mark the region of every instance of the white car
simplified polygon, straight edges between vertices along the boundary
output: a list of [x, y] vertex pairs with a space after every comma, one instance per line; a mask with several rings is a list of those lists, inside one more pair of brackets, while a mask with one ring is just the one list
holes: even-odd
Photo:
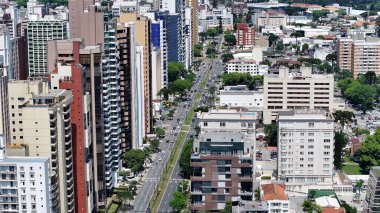
[[159, 161], [162, 161], [162, 159], [163, 158], [159, 157]]

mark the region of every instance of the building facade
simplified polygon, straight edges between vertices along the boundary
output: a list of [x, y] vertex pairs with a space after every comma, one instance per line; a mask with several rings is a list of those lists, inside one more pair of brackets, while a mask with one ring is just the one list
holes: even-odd
[[38, 81], [9, 81], [8, 88], [13, 92], [9, 94], [10, 127], [11, 131], [11, 144], [27, 144], [29, 148], [29, 156], [40, 157], [50, 157], [50, 172], [53, 174], [59, 188], [59, 201], [53, 201], [53, 209], [60, 209], [61, 213], [75, 212], [75, 197], [74, 184], [72, 143], [71, 112], [72, 95], [70, 91], [62, 90], [52, 90], [48, 92], [47, 82]]
[[288, 21], [287, 22], [288, 18], [287, 15], [278, 13], [270, 12], [264, 12], [260, 13], [256, 13], [253, 17], [255, 25], [257, 28], [262, 27], [264, 28], [269, 27], [275, 27], [286, 26]]
[[191, 202], [190, 209], [196, 211], [219, 211], [225, 207], [225, 202], [235, 200], [252, 200], [254, 172], [253, 154], [255, 139], [255, 130], [256, 114], [249, 112], [242, 112], [234, 110], [216, 110], [205, 113], [202, 113], [199, 118], [201, 130], [200, 137], [194, 141], [193, 148], [193, 153], [191, 156], [191, 165], [192, 169], [191, 180]]
[[255, 44], [255, 28], [247, 26], [249, 25], [244, 23], [240, 23], [236, 25], [237, 27], [236, 39], [237, 43], [236, 45], [240, 47], [241, 46], [244, 48], [252, 48]]
[[217, 8], [219, 9], [214, 8], [210, 11], [206, 8], [200, 10], [198, 19], [199, 23], [200, 31], [206, 32], [209, 28], [219, 27], [221, 25], [224, 31], [227, 30], [233, 30], [234, 28], [233, 15], [230, 9], [226, 8]]
[[236, 73], [234, 72], [241, 73], [246, 73], [252, 75], [252, 76], [257, 75], [263, 75], [268, 73], [268, 71], [269, 67], [266, 65], [262, 65], [258, 64], [255, 60], [245, 59], [232, 59], [226, 63], [226, 71], [229, 73]]
[[29, 19], [27, 23], [27, 31], [28, 53], [28, 61], [29, 77], [44, 77], [48, 76], [47, 63], [47, 41], [52, 40], [62, 40], [67, 39], [67, 22], [63, 20], [58, 20], [53, 17], [37, 18], [39, 17], [32, 15]]
[[367, 189], [366, 196], [364, 203], [364, 212], [367, 213], [379, 213], [380, 211], [380, 204], [379, 200], [380, 194], [380, 167], [372, 167], [370, 170]]
[[348, 38], [340, 38], [338, 41], [338, 63], [339, 67], [343, 70], [344, 69], [352, 72], [355, 79], [360, 75], [370, 71], [375, 72], [378, 77], [380, 74], [380, 40], [377, 38], [367, 38], [363, 40]]
[[285, 182], [287, 190], [297, 192], [306, 192], [310, 189], [332, 189], [333, 178], [334, 144], [334, 120], [331, 114], [321, 110], [296, 110], [288, 112], [278, 112], [278, 180]]
[[280, 67], [279, 74], [272, 74], [264, 75], [264, 109], [263, 113], [264, 119], [264, 123], [267, 124], [274, 122], [279, 111], [289, 111], [293, 109], [312, 109], [333, 110], [334, 75], [323, 75], [311, 74], [311, 67], [301, 67], [300, 72], [289, 72], [289, 69], [285, 67]]
[[[48, 43], [48, 52], [57, 52], [56, 66], [50, 75], [50, 80], [51, 88], [56, 89], [63, 89], [71, 91], [73, 96], [73, 101], [71, 107], [72, 136], [73, 144], [74, 177], [75, 185], [75, 203], [77, 211], [90, 213], [94, 211], [94, 188], [93, 163], [91, 151], [93, 146], [91, 136], [91, 119], [90, 115], [91, 105], [91, 96], [86, 90], [85, 71], [79, 63], [80, 61], [80, 56], [81, 40], [74, 41], [70, 40], [65, 40], [61, 41], [52, 41]], [[72, 50], [72, 55], [67, 54], [67, 50]], [[54, 50], [50, 50], [50, 48], [54, 48]]]
[[263, 107], [263, 93], [262, 91], [258, 91], [248, 90], [248, 88], [244, 85], [238, 85], [236, 86], [225, 86], [224, 89], [219, 91], [219, 100], [220, 106], [235, 107], [243, 107], [249, 109], [251, 109], [257, 111], [262, 111]]

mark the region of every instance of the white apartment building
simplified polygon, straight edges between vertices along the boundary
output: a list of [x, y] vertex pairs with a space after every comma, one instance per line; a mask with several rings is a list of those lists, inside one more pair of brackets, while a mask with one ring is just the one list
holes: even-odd
[[138, 3], [135, 1], [129, 1], [117, 0], [113, 2], [112, 7], [112, 14], [115, 16], [119, 16], [119, 14], [124, 12], [126, 13], [133, 12], [137, 11]]
[[255, 60], [245, 59], [234, 59], [227, 62], [226, 67], [228, 73], [235, 73], [233, 72], [242, 73], [247, 73], [251, 75], [263, 75], [268, 73], [268, 69], [269, 69], [268, 65], [259, 65]]
[[[10, 141], [9, 122], [9, 118], [8, 99], [8, 77], [4, 75], [4, 70], [0, 68], [0, 137], [4, 137], [6, 143]], [[0, 65], [1, 67], [1, 63], [0, 61]]]
[[192, 37], [193, 29], [193, 11], [191, 7], [186, 7], [185, 10], [185, 18], [184, 25], [185, 23], [183, 36], [184, 38], [184, 64], [186, 69], [191, 69], [191, 67], [193, 63], [193, 35]]
[[0, 198], [0, 212], [44, 212], [48, 213], [58, 211], [53, 204], [57, 199], [58, 185], [53, 183], [50, 174], [50, 163], [48, 157], [6, 157], [4, 143], [4, 137], [0, 137], [0, 142], [0, 194], [2, 195]]
[[380, 191], [379, 187], [380, 181], [380, 168], [379, 166], [375, 166], [370, 169], [370, 173], [369, 175], [367, 191], [365, 200], [364, 205], [364, 212], [367, 213], [379, 213], [380, 211], [379, 209], [380, 207], [379, 195]]
[[29, 156], [40, 157], [50, 157], [50, 171], [54, 175], [55, 180], [59, 182], [59, 198], [61, 213], [74, 212], [74, 186], [72, 145], [71, 124], [71, 111], [72, 95], [70, 91], [64, 90], [52, 90], [48, 93], [48, 87], [47, 83], [40, 80], [31, 81], [11, 81], [8, 83], [9, 95], [10, 126], [11, 138], [11, 144], [26, 144], [29, 148]]
[[205, 9], [201, 9], [199, 15], [198, 19], [199, 23], [200, 31], [207, 31], [207, 29], [215, 27], [219, 27], [220, 21], [218, 20], [221, 20], [223, 28], [223, 30], [233, 30], [234, 25], [233, 24], [233, 15], [229, 8], [228, 9], [223, 7], [217, 9], [215, 8], [210, 11], [206, 8]]
[[239, 85], [235, 86], [225, 86], [223, 90], [219, 90], [219, 105], [221, 106], [234, 107], [242, 107], [256, 111], [262, 111], [263, 107], [263, 91], [258, 91], [248, 90], [248, 88], [244, 85]]
[[311, 67], [301, 67], [300, 71], [296, 72], [289, 72], [289, 68], [282, 66], [279, 70], [279, 74], [272, 74], [264, 75], [264, 108], [263, 115], [265, 125], [275, 121], [278, 111], [289, 111], [293, 109], [314, 109], [333, 110], [334, 76], [331, 74], [326, 75], [312, 74]]
[[47, 41], [52, 40], [62, 40], [67, 39], [67, 21], [55, 19], [54, 17], [48, 16], [43, 17], [45, 18], [40, 18], [36, 15], [31, 15], [27, 23], [28, 62], [29, 74], [30, 77], [46, 77], [49, 73], [47, 69]]
[[283, 181], [288, 191], [302, 192], [306, 192], [310, 189], [332, 189], [334, 143], [334, 119], [330, 114], [322, 110], [296, 110], [288, 112], [279, 112], [278, 117], [278, 180]]
[[288, 22], [288, 16], [285, 14], [276, 13], [268, 12], [264, 12], [260, 13], [256, 13], [254, 16], [253, 14], [253, 21], [255, 24], [255, 25], [257, 28], [262, 27], [275, 27], [286, 26]]

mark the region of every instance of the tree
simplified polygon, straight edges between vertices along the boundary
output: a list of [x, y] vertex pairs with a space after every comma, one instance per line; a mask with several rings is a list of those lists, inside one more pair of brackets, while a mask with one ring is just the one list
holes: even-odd
[[359, 191], [359, 198], [360, 196], [361, 190], [364, 185], [364, 182], [361, 178], [360, 180], [356, 182], [355, 187], [355, 189]]
[[305, 42], [302, 46], [302, 52], [304, 52], [309, 49], [309, 45], [306, 43]]
[[365, 112], [367, 109], [372, 103], [376, 94], [376, 89], [369, 85], [363, 84], [357, 81], [354, 81], [350, 86], [344, 93], [344, 95], [351, 103], [356, 104], [361, 104], [361, 109]]
[[263, 76], [258, 75], [254, 76], [251, 75], [247, 73], [225, 73], [227, 74], [223, 74], [221, 78], [225, 86], [236, 85], [245, 85], [249, 88], [247, 89], [253, 90], [258, 87], [258, 86], [263, 85]]
[[143, 167], [145, 160], [145, 155], [143, 150], [137, 149], [129, 149], [124, 155], [124, 159], [128, 168], [130, 168], [132, 172], [136, 172], [140, 171]]
[[236, 39], [235, 35], [232, 34], [230, 30], [227, 30], [224, 35], [224, 39], [226, 43], [230, 46], [231, 45], [235, 45], [236, 43]]
[[214, 58], [216, 53], [216, 49], [214, 47], [210, 46], [208, 47], [207, 48], [206, 53], [208, 57], [213, 58]]
[[182, 180], [180, 184], [178, 186], [178, 191], [182, 192], [186, 194], [188, 193], [189, 187], [189, 181], [187, 180]]
[[207, 32], [201, 32], [200, 31], [199, 36], [201, 39], [201, 43], [202, 43], [206, 40], [207, 36]]
[[361, 155], [360, 156], [359, 165], [363, 173], [368, 174], [371, 167], [374, 166], [379, 166], [380, 164], [380, 154], [379, 156], [380, 150], [380, 129], [377, 129], [374, 135], [367, 136], [366, 140], [363, 142], [359, 150]]
[[375, 84], [377, 80], [377, 77], [375, 72], [373, 71], [369, 71], [364, 74], [365, 83], [371, 85]]
[[197, 45], [194, 45], [193, 51], [194, 57], [201, 57], [202, 55], [202, 50], [197, 47]]
[[309, 213], [320, 213], [322, 212], [322, 208], [318, 205], [310, 200], [311, 199], [307, 199], [303, 202], [302, 206], [304, 211], [308, 212]]
[[234, 59], [234, 57], [232, 53], [226, 53], [222, 55], [222, 59], [223, 63], [225, 63], [233, 59]]
[[226, 201], [225, 204], [225, 206], [223, 210], [222, 209], [222, 213], [232, 213], [232, 202], [230, 201]]
[[334, 163], [335, 169], [340, 170], [343, 166], [342, 152], [348, 141], [348, 140], [344, 133], [342, 132], [335, 132], [334, 141]]
[[355, 116], [354, 112], [348, 111], [337, 110], [337, 111], [333, 113], [334, 119], [335, 117], [335, 122], [341, 122], [339, 123], [343, 126], [342, 127], [346, 124], [348, 124], [354, 122]]
[[216, 36], [220, 33], [217, 32], [219, 32], [217, 28], [209, 28], [207, 31], [207, 35], [213, 38], [214, 40], [215, 36]]
[[177, 79], [169, 85], [170, 90], [175, 94], [178, 94], [183, 95], [187, 89], [191, 88], [191, 82], [190, 82], [186, 80]]
[[159, 146], [160, 143], [159, 140], [155, 139], [153, 140], [151, 140], [150, 143], [150, 148], [153, 150], [157, 150]]
[[261, 199], [261, 192], [260, 187], [256, 187], [258, 188], [254, 191], [255, 200], [257, 201], [260, 201]]
[[321, 9], [323, 10], [315, 10], [312, 12], [313, 18], [313, 20], [318, 20], [320, 18], [325, 18], [328, 16], [326, 15], [330, 13], [330, 11], [326, 9]]
[[356, 136], [365, 135], [370, 135], [370, 131], [367, 129], [356, 128], [355, 127], [354, 132]]
[[337, 52], [333, 52], [335, 53], [331, 53], [326, 56], [326, 60], [331, 62], [332, 67], [334, 68], [337, 62]]
[[195, 129], [195, 134], [198, 136], [201, 130], [200, 126], [196, 126]]
[[187, 72], [183, 63], [173, 62], [169, 62], [168, 65], [168, 79], [169, 83], [172, 82], [173, 82], [178, 79], [182, 76], [184, 76]]
[[186, 194], [182, 192], [176, 191], [173, 194], [173, 198], [169, 203], [171, 207], [172, 207], [175, 212], [179, 212], [184, 209], [186, 208], [188, 200]]
[[133, 196], [137, 195], [137, 193], [138, 187], [137, 189], [138, 182], [136, 180], [132, 180], [129, 184], [128, 188], [129, 192], [130, 190]]
[[343, 69], [344, 70], [339, 70], [339, 68], [338, 68], [334, 70], [337, 70], [335, 76], [336, 79], [340, 80], [344, 79], [349, 78], [353, 79], [353, 76], [351, 72], [347, 70]]
[[344, 94], [344, 93], [351, 85], [354, 81], [354, 79], [350, 78], [346, 78], [344, 79], [343, 79], [339, 81], [338, 82], [338, 86], [341, 90], [342, 94]]
[[192, 172], [192, 170], [190, 164], [190, 160], [192, 152], [193, 144], [194, 139], [191, 139], [185, 144], [180, 157], [179, 162], [180, 171], [183, 177], [185, 178], [189, 178]]
[[340, 16], [344, 16], [348, 14], [347, 13], [346, 10], [340, 9], [341, 10], [336, 10], [335, 13], [336, 13]]
[[346, 213], [357, 213], [357, 211], [356, 207], [353, 207], [347, 204], [345, 201], [341, 200], [340, 199], [341, 204], [341, 208], [342, 207], [345, 209]]
[[276, 44], [279, 39], [280, 38], [276, 35], [272, 33], [270, 33], [268, 38], [269, 44], [269, 46], [271, 46], [275, 44]]
[[156, 134], [159, 138], [163, 138], [165, 134], [165, 129], [161, 128], [158, 127], [156, 130]]
[[284, 49], [284, 45], [282, 40], [280, 41], [278, 41], [276, 45], [276, 50], [279, 51], [283, 51]]
[[123, 207], [124, 205], [124, 201], [127, 200], [128, 200], [128, 201], [133, 199], [133, 195], [131, 191], [125, 188], [120, 188], [117, 192], [117, 198], [121, 200], [122, 204]]
[[268, 144], [268, 146], [277, 146], [277, 138], [278, 126], [275, 124], [269, 124], [264, 126], [264, 130], [266, 137], [265, 135], [265, 139]]

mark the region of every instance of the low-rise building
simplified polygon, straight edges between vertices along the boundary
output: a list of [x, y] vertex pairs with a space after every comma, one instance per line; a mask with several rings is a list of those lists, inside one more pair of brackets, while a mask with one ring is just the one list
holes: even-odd
[[268, 65], [259, 65], [255, 60], [245, 59], [235, 59], [228, 61], [226, 65], [227, 71], [229, 73], [235, 73], [233, 72], [242, 73], [247, 73], [251, 75], [263, 75], [268, 73], [268, 69], [269, 69]]
[[234, 25], [233, 24], [233, 16], [231, 10], [225, 7], [217, 8], [213, 8], [212, 10], [208, 10], [207, 6], [206, 8], [200, 10], [200, 12], [198, 18], [200, 29], [200, 31], [208, 31], [206, 30], [210, 28], [219, 27], [221, 22], [223, 29], [224, 30], [233, 30]]
[[253, 213], [251, 212], [258, 213], [268, 213], [269, 211], [266, 202], [262, 201], [239, 201], [237, 205], [233, 205], [232, 210], [232, 212], [237, 213]]
[[271, 213], [285, 213], [289, 212], [290, 204], [290, 202], [285, 192], [285, 185], [283, 184], [278, 184], [272, 183], [270, 184], [265, 184], [261, 186], [262, 194], [262, 200], [266, 202], [267, 204], [268, 212]]
[[256, 13], [253, 17], [253, 21], [255, 25], [257, 28], [262, 27], [275, 27], [286, 26], [288, 22], [288, 17], [286, 14], [282, 14], [277, 12], [264, 12], [260, 13]]
[[262, 111], [263, 107], [263, 93], [262, 91], [258, 91], [248, 90], [248, 88], [244, 85], [238, 85], [236, 86], [225, 86], [224, 89], [219, 91], [220, 105], [220, 106], [235, 107], [242, 107], [256, 111]]

